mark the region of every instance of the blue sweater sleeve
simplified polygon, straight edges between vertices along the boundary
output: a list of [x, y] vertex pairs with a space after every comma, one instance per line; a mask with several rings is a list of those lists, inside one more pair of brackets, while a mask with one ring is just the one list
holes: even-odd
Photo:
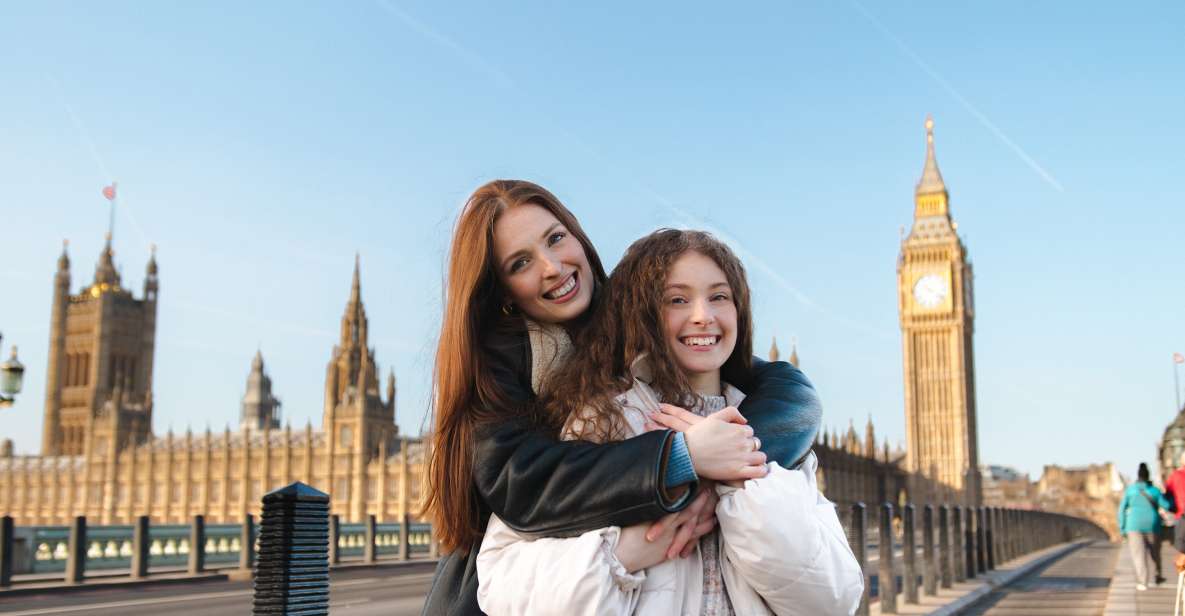
[[686, 442], [684, 434], [676, 433], [672, 439], [664, 482], [664, 486], [669, 489], [681, 485], [697, 481], [698, 477], [695, 473], [693, 465]]

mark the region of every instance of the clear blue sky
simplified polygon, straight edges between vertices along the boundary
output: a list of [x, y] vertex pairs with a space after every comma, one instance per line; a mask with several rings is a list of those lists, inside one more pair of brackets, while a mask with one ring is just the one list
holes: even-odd
[[491, 6], [384, 1], [346, 3], [8, 3], [0, 11], [0, 255], [0, 330], [28, 366], [25, 392], [0, 417], [0, 433], [26, 454], [39, 449], [52, 277], [62, 238], [69, 238], [75, 290], [91, 278], [107, 221], [100, 187], [116, 179], [122, 191], [114, 241], [126, 284], [139, 290], [151, 242], [158, 245], [161, 282], [155, 385], [155, 431], [236, 424], [251, 357], [260, 346], [289, 420], [320, 423], [325, 368], [347, 297], [354, 252], [361, 252], [364, 296], [379, 363], [399, 378], [398, 420], [404, 433], [418, 433], [423, 426], [448, 233], [460, 205], [474, 186], [496, 177], [527, 177], [552, 189], [577, 213], [610, 265], [636, 237], [664, 224], [706, 227], [722, 233], [740, 249], [751, 271], [761, 352], [776, 334], [784, 351], [797, 336], [803, 366], [823, 394], [827, 423], [838, 428], [873, 417], [881, 435], [903, 442], [902, 370], [895, 273], [899, 227], [909, 224], [924, 152], [923, 117], [934, 114], [939, 162], [975, 266], [978, 316], [975, 335], [981, 459], [1039, 474], [1043, 465], [1116, 461], [1126, 475], [1155, 455], [1155, 444], [1173, 415], [1171, 352], [1185, 350], [1181, 254], [1185, 127], [1185, 9], [1180, 4], [1048, 3], [834, 2], [557, 6], [550, 2]]

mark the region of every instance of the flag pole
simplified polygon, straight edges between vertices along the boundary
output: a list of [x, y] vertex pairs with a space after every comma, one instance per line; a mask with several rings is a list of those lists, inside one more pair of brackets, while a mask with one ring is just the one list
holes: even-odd
[[1179, 369], [1179, 363], [1174, 359], [1173, 365], [1174, 369], [1174, 388], [1176, 407], [1175, 405], [1174, 412], [1182, 410], [1180, 398], [1179, 375], [1178, 377]]
[[109, 227], [108, 236], [113, 238], [113, 228], [114, 224], [116, 200], [118, 195], [117, 190], [117, 182], [112, 182], [112, 197], [110, 200]]

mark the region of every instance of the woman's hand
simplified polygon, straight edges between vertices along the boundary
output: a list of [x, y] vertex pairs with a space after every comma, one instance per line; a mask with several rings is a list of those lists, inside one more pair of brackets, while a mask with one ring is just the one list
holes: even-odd
[[765, 454], [759, 451], [760, 441], [754, 437], [752, 428], [747, 425], [745, 419], [735, 407], [728, 407], [706, 417], [701, 417], [678, 407], [662, 404], [659, 412], [652, 415], [651, 421], [685, 434], [685, 438], [696, 474], [702, 478], [728, 481], [762, 478], [767, 474]]
[[667, 558], [686, 557], [697, 544], [699, 539], [713, 529], [716, 523], [715, 510], [719, 500], [711, 481], [701, 481], [700, 492], [688, 507], [680, 512], [663, 518], [651, 524], [646, 534], [647, 541], [655, 541], [666, 533], [670, 524], [678, 527], [675, 534], [666, 549]]
[[[639, 524], [622, 528], [614, 554], [630, 574], [661, 563], [668, 559], [666, 547], [674, 539], [678, 526], [674, 521], [683, 512], [678, 512], [667, 515], [654, 524]], [[649, 538], [651, 527], [665, 522], [653, 541]]]

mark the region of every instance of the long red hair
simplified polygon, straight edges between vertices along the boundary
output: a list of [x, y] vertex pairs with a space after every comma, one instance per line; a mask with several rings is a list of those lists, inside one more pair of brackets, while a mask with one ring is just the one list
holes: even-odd
[[491, 376], [488, 359], [482, 350], [481, 339], [488, 332], [507, 327], [525, 332], [523, 316], [501, 310], [506, 293], [498, 278], [493, 251], [493, 229], [500, 214], [510, 208], [530, 203], [550, 211], [582, 245], [594, 278], [594, 299], [587, 313], [569, 326], [580, 326], [594, 309], [606, 281], [603, 264], [575, 217], [552, 193], [533, 183], [520, 180], [492, 180], [472, 193], [458, 218], [452, 237], [443, 302], [444, 311], [435, 362], [432, 406], [433, 422], [427, 461], [427, 491], [424, 511], [430, 516], [441, 550], [469, 549], [483, 534], [480, 503], [472, 482], [475, 429], [478, 425], [531, 411], [507, 397]]

